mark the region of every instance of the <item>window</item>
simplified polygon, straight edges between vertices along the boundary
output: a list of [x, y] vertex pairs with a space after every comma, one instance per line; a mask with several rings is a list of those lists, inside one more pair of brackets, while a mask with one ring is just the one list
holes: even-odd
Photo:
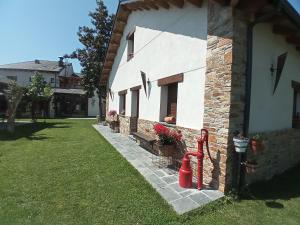
[[17, 76], [7, 76], [7, 79], [14, 81], [17, 81]]
[[177, 111], [177, 104], [178, 88], [178, 84], [179, 82], [183, 82], [183, 74], [179, 74], [160, 79], [158, 81], [158, 86], [161, 86], [161, 94], [160, 115], [160, 121], [165, 121], [165, 117], [174, 117], [172, 118], [168, 118], [168, 122], [171, 123], [176, 123]]
[[55, 82], [55, 79], [53, 78], [51, 78], [50, 82], [53, 83]]
[[177, 111], [177, 97], [178, 87], [178, 83], [176, 83], [168, 85], [168, 93], [167, 110], [167, 115], [170, 116], [174, 116], [176, 119]]
[[134, 36], [135, 30], [134, 30], [128, 34], [127, 37], [127, 61], [131, 60], [134, 56]]
[[32, 77], [29, 77], [29, 82], [32, 82]]
[[292, 86], [294, 90], [294, 94], [293, 109], [293, 128], [300, 128], [300, 83], [293, 81], [292, 82]]
[[119, 94], [119, 115], [125, 115], [126, 113], [126, 98], [127, 90], [123, 90], [125, 91], [120, 91]]

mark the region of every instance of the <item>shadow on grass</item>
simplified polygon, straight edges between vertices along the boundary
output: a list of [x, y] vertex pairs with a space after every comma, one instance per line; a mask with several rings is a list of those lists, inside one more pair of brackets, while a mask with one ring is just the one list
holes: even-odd
[[265, 201], [265, 205], [270, 208], [280, 209], [284, 208], [284, 205], [277, 201], [284, 200], [289, 200], [295, 198], [300, 197], [300, 163], [299, 165], [287, 171], [280, 175], [278, 175], [272, 179], [268, 181], [260, 182], [254, 184], [249, 187], [250, 192], [245, 194], [244, 199], [254, 199], [261, 200]]
[[26, 138], [30, 140], [45, 140], [50, 138], [45, 135], [43, 134], [36, 135], [34, 134], [42, 130], [47, 129], [55, 128], [56, 129], [64, 128], [68, 128], [70, 127], [69, 123], [65, 122], [54, 122], [50, 123], [46, 122], [38, 122], [36, 123], [28, 123], [17, 126], [16, 125], [15, 132], [12, 134], [10, 133], [5, 130], [0, 130], [0, 141], [13, 141], [22, 138]]

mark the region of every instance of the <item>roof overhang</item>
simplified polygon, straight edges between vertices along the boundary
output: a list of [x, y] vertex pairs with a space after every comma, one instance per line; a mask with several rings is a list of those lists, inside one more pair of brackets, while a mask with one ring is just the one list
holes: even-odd
[[[300, 35], [298, 36], [300, 28], [300, 17], [296, 10], [293, 8], [287, 0], [213, 0], [209, 0], [225, 6], [244, 11], [249, 19], [249, 23], [265, 15], [270, 14], [270, 12], [276, 12], [266, 20], [263, 22], [268, 22], [273, 24], [273, 32], [276, 34], [285, 35], [288, 43], [295, 45], [297, 50], [300, 50]], [[132, 11], [145, 10], [158, 10], [161, 8], [168, 9], [172, 6], [174, 7], [183, 8], [185, 3], [190, 3], [198, 7], [202, 7], [203, 0], [125, 0], [121, 0], [119, 4], [107, 52], [100, 79], [100, 86], [106, 86], [117, 52], [119, 48], [122, 36], [129, 16]]]

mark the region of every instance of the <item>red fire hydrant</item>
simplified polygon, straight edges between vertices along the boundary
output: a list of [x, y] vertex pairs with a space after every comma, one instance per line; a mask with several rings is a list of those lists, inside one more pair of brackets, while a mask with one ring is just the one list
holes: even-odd
[[197, 139], [198, 145], [198, 152], [186, 152], [183, 158], [181, 167], [179, 171], [179, 185], [182, 187], [187, 188], [191, 188], [193, 184], [192, 183], [193, 174], [192, 169], [190, 165], [190, 156], [194, 156], [197, 157], [198, 161], [198, 180], [197, 187], [200, 191], [203, 187], [203, 159], [204, 157], [203, 146], [205, 142], [206, 146], [206, 147], [208, 155], [212, 163], [212, 159], [209, 151], [208, 140], [208, 132], [206, 129], [202, 129], [201, 132], [201, 136]]

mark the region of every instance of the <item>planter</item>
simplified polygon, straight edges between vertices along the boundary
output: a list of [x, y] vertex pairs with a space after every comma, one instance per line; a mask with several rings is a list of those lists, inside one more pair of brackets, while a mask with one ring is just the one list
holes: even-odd
[[263, 142], [260, 140], [256, 140], [252, 139], [251, 142], [251, 149], [254, 154], [256, 154], [258, 152], [263, 150], [264, 149]]
[[258, 167], [258, 164], [255, 162], [246, 162], [246, 163], [245, 165], [247, 174], [250, 174], [255, 173]]
[[117, 126], [112, 130], [114, 133], [119, 133], [120, 132], [120, 128], [121, 127]]
[[172, 124], [174, 124], [176, 121], [175, 117], [171, 116], [167, 117], [165, 117], [164, 120], [164, 122]]
[[109, 124], [111, 129], [116, 129], [114, 128], [118, 126], [118, 121], [110, 121], [110, 123]]
[[169, 157], [174, 155], [176, 151], [176, 146], [174, 144], [170, 145], [164, 145], [158, 144], [159, 155], [166, 156], [164, 157]]
[[247, 138], [242, 138], [234, 137], [233, 139], [235, 147], [236, 152], [241, 153], [245, 153], [247, 149], [249, 143], [249, 139]]

